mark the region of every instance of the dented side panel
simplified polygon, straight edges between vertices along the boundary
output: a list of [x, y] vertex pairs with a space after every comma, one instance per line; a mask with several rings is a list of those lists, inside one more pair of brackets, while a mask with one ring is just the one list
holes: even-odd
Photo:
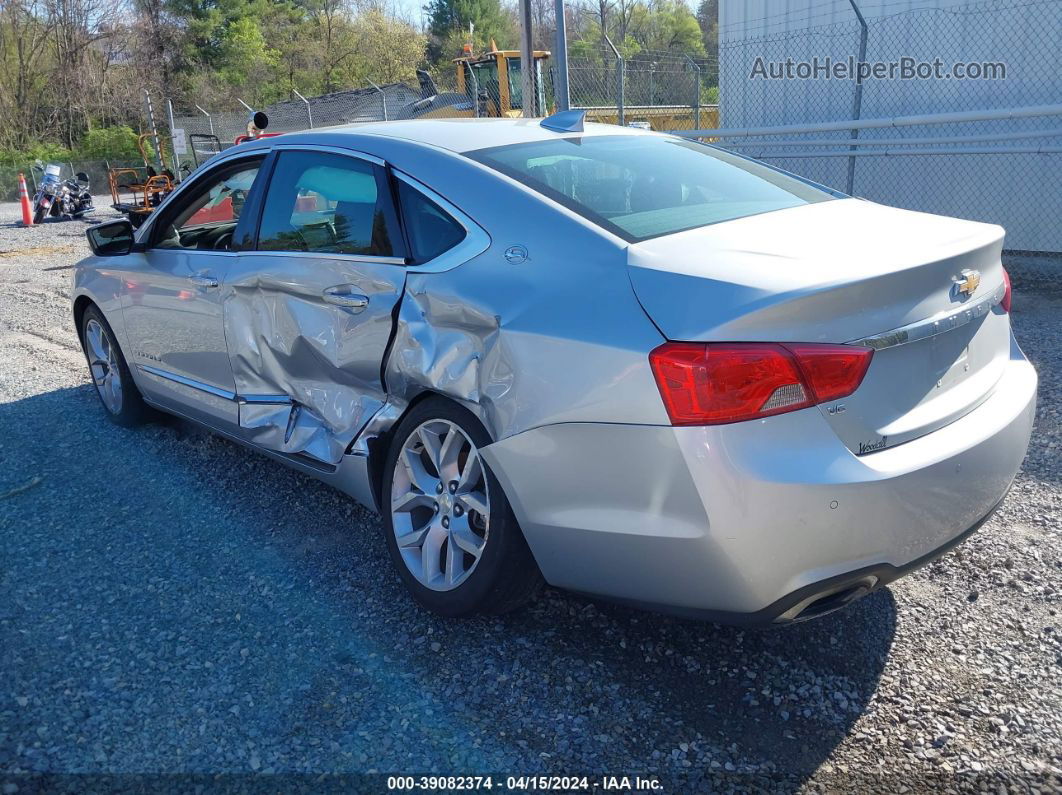
[[[306, 455], [325, 463], [338, 464], [357, 433], [386, 401], [380, 370], [393, 325], [392, 315], [403, 289], [406, 273], [402, 266], [319, 254], [250, 253], [242, 255], [223, 286], [225, 332], [239, 402], [240, 433], [249, 441], [279, 452]], [[326, 291], [341, 287], [345, 294], [365, 297], [365, 308], [339, 306], [326, 302]]]
[[[410, 269], [385, 374], [389, 395], [406, 402], [427, 390], [456, 399], [477, 414], [495, 439], [547, 424], [581, 421], [668, 424], [648, 362], [648, 352], [663, 340], [636, 300], [627, 272], [625, 244], [615, 242], [514, 183], [492, 173], [489, 191], [480, 189], [485, 182], [477, 164], [451, 156], [432, 165], [432, 186], [490, 233], [491, 244], [483, 253], [452, 269], [434, 273], [430, 266]], [[396, 168], [403, 168], [403, 152], [387, 154]]]

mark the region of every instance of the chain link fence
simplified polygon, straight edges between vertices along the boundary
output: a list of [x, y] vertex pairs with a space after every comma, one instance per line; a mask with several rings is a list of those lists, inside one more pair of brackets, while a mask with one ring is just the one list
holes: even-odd
[[586, 109], [588, 118], [597, 122], [642, 126], [657, 130], [690, 130], [716, 127], [718, 122], [718, 89], [715, 84], [715, 71], [707, 59], [679, 53], [663, 51], [643, 51], [625, 58], [610, 47], [590, 48], [583, 46], [569, 57], [569, 90], [571, 108]]
[[[886, 204], [1003, 224], [1010, 254], [1028, 276], [1057, 273], [1062, 241], [1062, 189], [1062, 116], [1017, 114], [928, 124], [818, 130], [809, 127], [821, 122], [1024, 108], [1062, 102], [1062, 71], [1058, 66], [1057, 32], [1062, 29], [1062, 4], [1056, 0], [996, 0], [958, 2], [897, 12], [880, 5], [880, 16], [834, 22], [848, 8], [831, 7], [828, 25], [810, 7], [794, 12], [759, 4], [748, 8], [768, 9], [760, 19], [739, 18], [742, 4], [727, 5], [721, 24], [719, 61], [671, 52], [644, 51], [624, 58], [610, 46], [573, 45], [569, 60], [570, 105], [585, 110], [592, 121], [675, 131], [787, 126], [771, 135], [727, 136], [718, 143], [831, 187]], [[499, 63], [457, 64], [407, 82], [365, 86], [315, 97], [301, 97], [263, 109], [270, 117], [269, 133], [388, 119], [518, 116], [523, 106], [518, 57]], [[917, 64], [1003, 63], [1006, 78], [957, 79], [951, 76], [905, 79], [770, 78], [753, 74], [774, 64], [857, 60], [862, 52], [865, 63], [911, 61]], [[175, 114], [172, 125], [182, 146], [168, 156], [178, 168], [190, 169], [246, 132], [250, 111], [238, 103], [225, 109], [197, 107]], [[555, 110], [552, 62], [536, 61], [535, 114], [544, 115]], [[161, 134], [166, 137], [166, 125], [158, 119]]]
[[[1062, 113], [1030, 113], [1031, 106], [1062, 106], [1062, 71], [1059, 67], [1059, 33], [1062, 29], [1062, 3], [1046, 0], [994, 0], [926, 8], [866, 18], [865, 29], [853, 15], [851, 21], [798, 29], [801, 19], [784, 20], [781, 12], [758, 19], [734, 20], [720, 29], [720, 85], [723, 128], [789, 127], [772, 135], [728, 136], [719, 143], [826, 185], [885, 204], [1001, 224], [1007, 229], [1008, 257], [1020, 279], [1054, 277], [1062, 266], [1062, 139]], [[852, 79], [800, 76], [801, 64], [845, 63], [857, 58], [862, 45], [866, 64], [908, 62], [912, 77]], [[944, 113], [955, 114], [951, 123], [888, 124], [868, 129], [814, 130], [816, 123], [857, 118], [882, 119]], [[780, 77], [762, 76], [773, 67]], [[781, 75], [786, 63], [792, 64], [789, 75]]]
[[[520, 59], [508, 53], [432, 73], [420, 72], [415, 81], [366, 86], [313, 97], [298, 97], [260, 109], [269, 117], [268, 133], [283, 133], [349, 123], [420, 118], [493, 117], [522, 115], [523, 106]], [[718, 119], [716, 69], [708, 60], [670, 52], [643, 52], [618, 62], [612, 50], [583, 49], [569, 61], [570, 105], [588, 110], [588, 119], [605, 123], [634, 124], [660, 130], [715, 127]], [[154, 120], [164, 138], [173, 139], [173, 146], [166, 145], [166, 166], [175, 173], [188, 172], [247, 133], [251, 109], [237, 100], [234, 107], [178, 109], [171, 118]], [[552, 62], [548, 57], [535, 59], [533, 114], [540, 117], [556, 111]]]

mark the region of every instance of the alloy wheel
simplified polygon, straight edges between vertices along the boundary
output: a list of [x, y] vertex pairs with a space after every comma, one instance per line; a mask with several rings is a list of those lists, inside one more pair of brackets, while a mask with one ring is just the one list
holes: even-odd
[[398, 549], [407, 568], [422, 585], [436, 591], [452, 590], [466, 581], [482, 557], [488, 539], [490, 507], [487, 479], [477, 448], [458, 425], [448, 420], [437, 419], [422, 423], [408, 435], [399, 453], [392, 481], [390, 511]]
[[90, 319], [85, 328], [85, 333], [90, 369], [96, 387], [102, 401], [109, 412], [116, 415], [122, 411], [122, 390], [121, 375], [119, 370], [117, 349], [110, 336], [97, 319]]

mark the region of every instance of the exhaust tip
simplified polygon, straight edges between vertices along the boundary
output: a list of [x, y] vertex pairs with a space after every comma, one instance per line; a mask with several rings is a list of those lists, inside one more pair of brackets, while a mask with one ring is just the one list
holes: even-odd
[[775, 623], [792, 623], [820, 617], [841, 609], [874, 590], [879, 581], [877, 576], [867, 576], [852, 582], [845, 583], [815, 594], [803, 600], [775, 619]]

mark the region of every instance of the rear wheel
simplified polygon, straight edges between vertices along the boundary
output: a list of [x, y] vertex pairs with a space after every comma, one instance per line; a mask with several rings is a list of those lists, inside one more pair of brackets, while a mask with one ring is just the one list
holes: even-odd
[[444, 399], [430, 399], [411, 411], [396, 430], [386, 461], [382, 497], [388, 548], [403, 583], [419, 603], [438, 614], [452, 617], [483, 613], [503, 613], [521, 606], [534, 595], [542, 579], [502, 489], [482, 458], [479, 450], [491, 442], [490, 436], [472, 413]]
[[94, 305], [86, 309], [82, 318], [82, 344], [97, 394], [110, 419], [118, 425], [129, 427], [140, 424], [147, 418], [148, 410], [132, 378], [122, 353], [106, 320]]

